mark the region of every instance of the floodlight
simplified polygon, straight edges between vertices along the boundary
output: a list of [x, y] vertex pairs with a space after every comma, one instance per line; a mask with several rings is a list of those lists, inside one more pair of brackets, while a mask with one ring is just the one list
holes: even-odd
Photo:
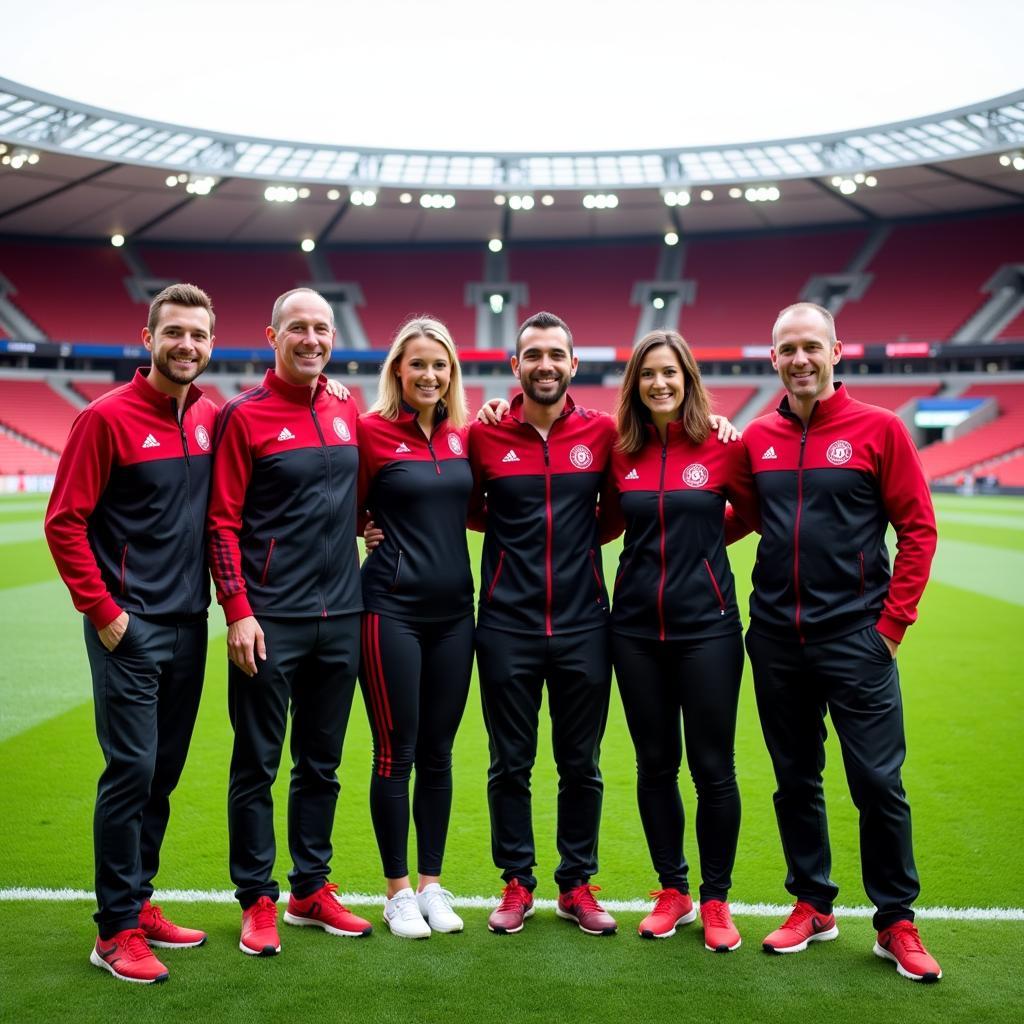
[[489, 298], [489, 302], [492, 312], [497, 315], [503, 311], [504, 297], [499, 293], [494, 293]]
[[501, 239], [497, 238], [492, 238], [488, 243], [489, 250], [493, 253], [501, 252], [503, 248], [503, 243]]
[[677, 233], [673, 231], [670, 231], [664, 234], [664, 241], [666, 245], [671, 246], [677, 245], [679, 241], [679, 237]]
[[165, 180], [165, 185], [168, 187], [175, 187], [178, 183], [178, 179], [176, 175], [169, 175]]
[[315, 248], [316, 242], [311, 238], [306, 238], [301, 241], [300, 246], [303, 252], [307, 253], [312, 252]]
[[548, 194], [542, 197], [541, 201], [544, 206], [552, 206], [554, 203], [554, 198], [552, 195]]
[[663, 297], [658, 296], [652, 299], [652, 304], [654, 308], [660, 310], [665, 307], [665, 301]]
[[332, 188], [327, 193], [327, 198], [331, 201], [337, 201], [340, 197], [340, 191]]
[[710, 189], [703, 189], [700, 193], [700, 197], [702, 201], [711, 201], [714, 197], [714, 192]]
[[121, 248], [125, 243], [125, 235], [118, 233], [116, 233], [111, 236], [110, 241], [113, 247]]
[[412, 202], [412, 196], [409, 192], [405, 192], [400, 195], [399, 199], [400, 203], [404, 204], [408, 204]]

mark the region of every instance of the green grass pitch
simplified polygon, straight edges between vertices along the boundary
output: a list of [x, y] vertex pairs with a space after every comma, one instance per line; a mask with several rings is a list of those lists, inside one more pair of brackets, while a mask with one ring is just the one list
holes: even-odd
[[[590, 937], [541, 909], [518, 937], [487, 933], [485, 908], [466, 909], [467, 932], [418, 943], [394, 939], [380, 923], [372, 937], [358, 942], [282, 926], [283, 956], [253, 961], [237, 951], [238, 910], [232, 903], [164, 903], [170, 913], [211, 933], [204, 949], [166, 953], [172, 981], [155, 989], [119, 984], [86, 961], [94, 934], [89, 901], [28, 901], [9, 898], [15, 887], [92, 889], [91, 811], [100, 763], [80, 621], [40, 539], [43, 497], [0, 499], [0, 892], [0, 923], [0, 1021], [107, 1021], [146, 1011], [182, 1021], [344, 1020], [417, 1022], [666, 1020], [725, 1021], [1008, 1021], [1021, 1019], [1024, 921], [976, 919], [954, 911], [918, 923], [947, 976], [935, 987], [912, 985], [871, 954], [872, 932], [865, 916], [840, 918], [841, 939], [790, 957], [767, 957], [759, 945], [775, 918], [737, 915], [745, 945], [727, 957], [705, 952], [697, 925], [661, 942], [643, 942], [634, 934], [640, 912], [619, 912], [620, 935], [606, 940]], [[909, 753], [904, 778], [913, 809], [917, 861], [923, 884], [919, 908], [1019, 908], [1024, 906], [1023, 673], [1024, 658], [1024, 500], [939, 497], [940, 548], [920, 615], [900, 653]], [[188, 764], [174, 803], [157, 889], [227, 892], [226, 787], [230, 748], [222, 617], [214, 608], [205, 694]], [[771, 804], [772, 778], [757, 721], [748, 671], [744, 681], [736, 754], [744, 811], [732, 899], [745, 904], [786, 904], [783, 862]], [[655, 886], [635, 806], [633, 752], [616, 696], [602, 750], [606, 789], [598, 881], [609, 900], [640, 900]], [[485, 791], [486, 744], [475, 687], [456, 746], [455, 802], [444, 882], [459, 896], [494, 896], [501, 885], [490, 858]], [[366, 802], [371, 748], [361, 697], [357, 693], [346, 743], [335, 833], [334, 878], [345, 892], [379, 894], [383, 885]], [[832, 736], [826, 779], [839, 903], [863, 909], [855, 817]], [[555, 780], [547, 733], [543, 733], [533, 789], [541, 897], [553, 898]], [[754, 544], [750, 538], [730, 550], [744, 611]], [[692, 831], [693, 791], [683, 768], [688, 853], [695, 882], [700, 872]], [[276, 788], [279, 838], [284, 838], [285, 769]], [[609, 577], [619, 548], [612, 544], [603, 553]], [[287, 856], [282, 848], [277, 876], [286, 886]]]

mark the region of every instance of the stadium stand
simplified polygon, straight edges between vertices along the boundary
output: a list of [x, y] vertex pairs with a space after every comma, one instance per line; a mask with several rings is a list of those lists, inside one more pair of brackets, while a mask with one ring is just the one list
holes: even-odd
[[0, 476], [25, 474], [30, 475], [52, 475], [56, 470], [58, 458], [30, 447], [16, 438], [0, 431]]
[[869, 235], [862, 228], [831, 232], [693, 239], [687, 249], [683, 278], [696, 282], [696, 302], [691, 306], [683, 308], [680, 318], [680, 331], [690, 344], [698, 347], [713, 346], [770, 344], [771, 319], [776, 311], [799, 299], [812, 276], [842, 272]]
[[119, 252], [109, 245], [63, 244], [20, 241], [0, 243], [0, 272], [18, 289], [11, 301], [51, 339], [58, 341], [129, 344], [136, 343], [145, 320], [146, 306], [132, 301], [124, 283], [129, 271]]
[[658, 247], [650, 244], [584, 245], [545, 246], [518, 244], [508, 250], [508, 273], [511, 282], [525, 283], [528, 288], [527, 308], [520, 311], [525, 315], [538, 310], [548, 310], [561, 316], [570, 326], [576, 346], [631, 346], [635, 339], [639, 310], [629, 302], [635, 282], [652, 280], [656, 277]]
[[17, 380], [4, 378], [0, 380], [0, 423], [15, 432], [55, 452], [62, 451], [71, 425], [78, 411], [71, 402], [62, 397], [43, 380]]
[[982, 217], [964, 220], [898, 225], [866, 269], [874, 277], [860, 301], [848, 301], [839, 312], [843, 339], [850, 342], [934, 341], [949, 339], [989, 298], [980, 290], [1002, 263], [1024, 260], [1024, 215], [1001, 214], [997, 217]]
[[218, 348], [260, 348], [266, 345], [265, 328], [269, 322], [273, 301], [284, 291], [310, 281], [311, 272], [301, 252], [268, 248], [259, 250], [140, 246], [139, 253], [153, 277], [177, 281], [190, 281], [204, 289], [212, 299], [216, 316], [215, 333]]
[[998, 340], [1016, 340], [1014, 341], [1024, 340], [1024, 311], [1023, 311], [1003, 329], [998, 336]]
[[458, 347], [474, 347], [476, 343], [476, 311], [465, 304], [465, 284], [482, 280], [483, 260], [478, 249], [433, 249], [333, 250], [325, 255], [338, 282], [355, 282], [360, 286], [366, 303], [356, 309], [371, 347], [386, 348], [403, 322], [410, 317], [427, 314], [437, 317], [446, 323]]
[[940, 441], [923, 448], [920, 454], [927, 476], [933, 481], [962, 470], [971, 469], [998, 456], [1024, 446], [1024, 383], [975, 383], [963, 392], [961, 397], [993, 397], [998, 404], [999, 414], [995, 419], [972, 431], [951, 441]]
[[1000, 486], [1007, 487], [1024, 487], [1024, 452], [1009, 458], [987, 462], [978, 466], [975, 471], [976, 476], [980, 477], [991, 475], [996, 478]]
[[740, 386], [712, 385], [708, 388], [711, 398], [713, 411], [733, 420], [743, 408], [754, 396], [759, 389], [753, 386]]
[[[122, 381], [101, 381], [87, 379], [70, 381], [71, 388], [80, 396], [90, 402], [123, 383]], [[224, 391], [216, 384], [202, 377], [197, 383], [201, 388], [204, 395], [220, 407], [225, 403], [227, 399]], [[229, 387], [228, 391], [233, 394], [234, 390]]]

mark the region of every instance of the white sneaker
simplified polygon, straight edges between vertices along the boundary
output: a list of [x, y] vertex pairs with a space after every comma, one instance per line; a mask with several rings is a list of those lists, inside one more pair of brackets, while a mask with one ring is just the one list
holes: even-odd
[[465, 923], [452, 909], [453, 894], [436, 883], [429, 883], [416, 897], [419, 910], [431, 930], [444, 933], [461, 932]]
[[386, 898], [384, 904], [383, 917], [392, 934], [400, 937], [416, 939], [430, 938], [431, 930], [420, 911], [416, 896], [411, 888], [407, 887], [390, 898]]

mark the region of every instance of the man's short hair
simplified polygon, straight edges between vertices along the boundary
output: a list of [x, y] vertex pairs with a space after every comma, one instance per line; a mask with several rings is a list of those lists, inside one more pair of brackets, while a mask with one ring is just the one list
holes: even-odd
[[532, 315], [522, 322], [518, 330], [516, 340], [516, 356], [519, 357], [521, 350], [521, 339], [526, 330], [533, 327], [545, 329], [558, 327], [562, 329], [566, 335], [571, 356], [573, 348], [573, 339], [572, 334], [566, 322], [556, 315], [546, 311], [541, 311]]
[[801, 301], [787, 306], [779, 311], [772, 329], [772, 344], [775, 345], [776, 333], [779, 321], [785, 316], [792, 312], [800, 310], [810, 310], [818, 313], [825, 321], [831, 345], [835, 345], [837, 339], [834, 318], [831, 312], [826, 308], [813, 302]]
[[211, 337], [214, 332], [215, 315], [210, 297], [199, 287], [189, 283], [176, 283], [165, 288], [153, 298], [150, 305], [147, 326], [150, 334], [155, 334], [162, 307], [168, 303], [190, 308], [205, 308], [209, 316]]
[[327, 306], [330, 313], [330, 323], [334, 328], [334, 309], [321, 293], [310, 287], [297, 287], [283, 293], [275, 301], [272, 310], [271, 325], [275, 332], [280, 329], [281, 310], [288, 299], [295, 294], [304, 293], [309, 293], [323, 300]]

